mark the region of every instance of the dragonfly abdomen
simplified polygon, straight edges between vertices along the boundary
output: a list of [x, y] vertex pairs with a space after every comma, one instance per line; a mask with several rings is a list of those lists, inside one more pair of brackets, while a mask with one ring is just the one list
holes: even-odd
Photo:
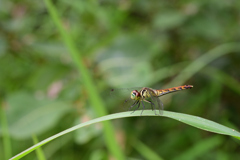
[[175, 87], [165, 89], [157, 90], [156, 89], [157, 94], [156, 92], [157, 96], [161, 96], [166, 94], [178, 91], [188, 89], [190, 89], [194, 86], [190, 85], [185, 85], [181, 86]]

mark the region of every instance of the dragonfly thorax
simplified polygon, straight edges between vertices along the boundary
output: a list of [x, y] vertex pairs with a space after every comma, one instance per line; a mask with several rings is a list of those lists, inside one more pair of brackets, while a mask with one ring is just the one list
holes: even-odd
[[149, 88], [142, 88], [140, 92], [142, 99], [149, 98], [153, 96], [155, 96], [155, 91], [154, 93], [153, 89]]

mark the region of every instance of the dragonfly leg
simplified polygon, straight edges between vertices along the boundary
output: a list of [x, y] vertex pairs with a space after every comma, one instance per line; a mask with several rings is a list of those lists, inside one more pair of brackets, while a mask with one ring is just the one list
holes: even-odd
[[[150, 101], [146, 100], [143, 101], [147, 102], [151, 104], [151, 106], [153, 112], [153, 106], [152, 105], [153, 105], [155, 104]], [[155, 109], [155, 106], [154, 107]]]
[[155, 104], [152, 102], [147, 100], [143, 100], [151, 104], [152, 112], [153, 110], [153, 105], [154, 107], [155, 115], [157, 115], [156, 110]]
[[140, 106], [140, 103], [139, 100], [137, 104], [139, 105], [137, 107], [131, 114], [135, 112]]
[[137, 104], [138, 104], [139, 101], [135, 101], [131, 107], [130, 106], [129, 111]]
[[141, 113], [141, 117], [143, 112], [143, 111], [145, 108], [143, 101], [142, 100], [143, 109]]

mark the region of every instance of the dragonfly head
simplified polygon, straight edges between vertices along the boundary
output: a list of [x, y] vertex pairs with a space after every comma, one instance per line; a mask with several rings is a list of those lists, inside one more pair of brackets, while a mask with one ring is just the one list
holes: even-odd
[[135, 90], [131, 92], [131, 99], [136, 100], [137, 100], [141, 97], [139, 92], [136, 90]]

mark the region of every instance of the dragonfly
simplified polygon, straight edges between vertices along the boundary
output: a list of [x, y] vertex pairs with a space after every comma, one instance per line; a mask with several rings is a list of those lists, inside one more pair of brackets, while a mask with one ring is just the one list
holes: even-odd
[[124, 101], [124, 104], [131, 104], [130, 108], [129, 106], [129, 110], [130, 110], [136, 106], [132, 113], [133, 113], [140, 108], [141, 103], [143, 108], [141, 114], [141, 116], [145, 108], [146, 103], [150, 105], [152, 110], [155, 110], [155, 114], [157, 115], [156, 110], [157, 106], [159, 110], [159, 115], [162, 115], [163, 108], [163, 104], [160, 99], [161, 96], [178, 91], [189, 89], [193, 88], [193, 85], [181, 85], [183, 86], [179, 86], [165, 89], [154, 89], [146, 87], [140, 88], [139, 86], [136, 90], [136, 87], [132, 92], [130, 88], [120, 89], [111, 89], [111, 94], [114, 94], [120, 90], [123, 90], [128, 92], [131, 91], [130, 97]]

